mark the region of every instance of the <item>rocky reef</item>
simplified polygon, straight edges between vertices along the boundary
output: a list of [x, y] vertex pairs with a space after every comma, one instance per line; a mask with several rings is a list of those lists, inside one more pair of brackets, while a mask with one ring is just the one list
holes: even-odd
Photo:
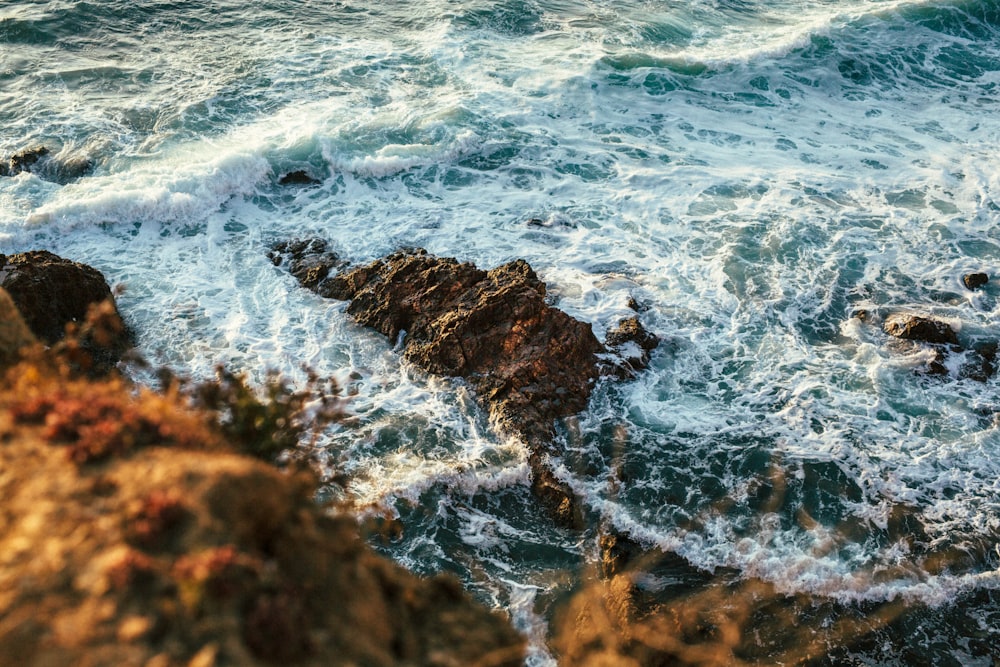
[[589, 324], [577, 320], [546, 303], [546, 288], [526, 261], [517, 260], [487, 271], [451, 258], [439, 258], [419, 249], [394, 253], [364, 266], [349, 268], [320, 241], [312, 240], [277, 245], [271, 258], [277, 263], [286, 262], [300, 283], [325, 297], [350, 301], [346, 311], [358, 322], [402, 342], [405, 358], [431, 373], [467, 379], [497, 428], [522, 439], [528, 448], [533, 492], [562, 525], [578, 525], [580, 508], [572, 491], [553, 472], [547, 459], [557, 453], [556, 423], [585, 409], [595, 381], [602, 374], [625, 375], [644, 366], [658, 339], [644, 330], [636, 317], [630, 318], [617, 327], [608, 345], [631, 351], [625, 356], [614, 356], [595, 336]]

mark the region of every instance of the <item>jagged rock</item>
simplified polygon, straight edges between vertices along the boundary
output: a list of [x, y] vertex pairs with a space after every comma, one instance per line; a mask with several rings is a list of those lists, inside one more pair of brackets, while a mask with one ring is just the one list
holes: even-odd
[[886, 317], [883, 324], [883, 330], [890, 335], [902, 339], [940, 345], [958, 345], [958, 339], [955, 331], [945, 322], [928, 317], [918, 315], [902, 313], [895, 313]]
[[335, 253], [329, 251], [327, 242], [323, 239], [311, 238], [277, 243], [272, 248], [269, 257], [276, 266], [288, 263], [289, 272], [305, 287], [315, 290], [318, 286], [329, 274], [332, 270], [346, 267], [346, 262], [339, 259]]
[[317, 184], [322, 182], [312, 176], [307, 172], [303, 170], [297, 170], [284, 175], [278, 180], [279, 185], [308, 185]]
[[659, 344], [659, 338], [645, 329], [637, 317], [633, 316], [620, 321], [616, 327], [608, 332], [606, 339], [606, 345], [615, 350], [632, 371], [644, 369], [648, 364], [651, 353]]
[[395, 340], [401, 332], [406, 331], [404, 354], [412, 362], [433, 373], [468, 378], [500, 430], [523, 437], [528, 447], [534, 492], [562, 523], [575, 522], [578, 509], [574, 495], [550, 470], [545, 460], [553, 452], [554, 422], [584, 409], [599, 371], [597, 355], [605, 350], [587, 325], [544, 303], [545, 287], [527, 263], [520, 259], [487, 272], [449, 258], [439, 258], [418, 251], [398, 253], [336, 276], [319, 285], [321, 295], [351, 300], [347, 310], [355, 319]]
[[90, 172], [95, 164], [90, 158], [83, 156], [72, 156], [54, 157], [50, 148], [43, 146], [35, 146], [21, 151], [0, 162], [0, 176], [15, 176], [23, 172], [29, 172], [35, 174], [40, 178], [58, 183], [64, 184], [80, 178]]
[[0, 175], [13, 176], [25, 171], [31, 171], [31, 167], [37, 163], [39, 159], [49, 154], [49, 149], [43, 146], [35, 146], [21, 151], [10, 156], [3, 167], [0, 171]]
[[970, 273], [963, 276], [963, 284], [970, 290], [975, 290], [985, 285], [989, 282], [989, 276], [985, 273], [977, 272], [979, 273]]
[[[554, 444], [556, 422], [585, 409], [595, 380], [601, 373], [598, 356], [608, 351], [595, 337], [590, 326], [545, 303], [546, 288], [526, 262], [520, 259], [488, 271], [450, 258], [438, 258], [418, 249], [395, 253], [372, 263], [316, 280], [314, 275], [301, 282], [325, 297], [351, 301], [346, 311], [357, 320], [396, 341], [404, 331], [404, 356], [431, 373], [467, 378], [500, 430], [523, 438], [528, 448], [534, 493], [560, 522], [571, 526], [579, 520], [580, 508], [574, 493], [554, 474], [547, 461], [550, 455], [559, 453]], [[626, 324], [621, 334], [622, 344], [634, 342], [645, 351], [656, 340], [636, 325]], [[325, 245], [302, 249], [324, 258]], [[319, 260], [323, 267], [335, 260]]]

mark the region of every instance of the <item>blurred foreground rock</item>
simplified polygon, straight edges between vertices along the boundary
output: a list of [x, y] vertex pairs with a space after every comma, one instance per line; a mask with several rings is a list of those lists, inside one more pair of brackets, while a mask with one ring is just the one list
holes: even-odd
[[374, 554], [359, 538], [353, 518], [328, 516], [313, 501], [314, 481], [311, 473], [282, 471], [235, 452], [204, 415], [188, 408], [177, 394], [138, 391], [120, 379], [84, 380], [53, 372], [42, 363], [23, 362], [9, 371], [0, 396], [0, 657], [0, 665], [153, 666], [206, 665], [520, 665], [524, 643], [505, 620], [472, 602], [451, 577], [420, 579]]

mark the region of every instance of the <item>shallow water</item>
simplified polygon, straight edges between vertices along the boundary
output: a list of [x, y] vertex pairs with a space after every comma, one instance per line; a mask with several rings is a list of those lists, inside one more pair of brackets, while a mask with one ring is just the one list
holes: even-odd
[[[904, 599], [914, 604], [917, 642], [935, 664], [989, 664], [991, 649], [970, 649], [967, 631], [948, 615], [956, 600], [973, 599], [987, 637], [996, 640], [1000, 479], [997, 382], [921, 375], [927, 353], [888, 341], [879, 328], [850, 317], [855, 312], [925, 311], [953, 322], [964, 345], [995, 338], [1000, 311], [996, 284], [972, 293], [960, 281], [971, 270], [995, 274], [1000, 252], [997, 143], [1000, 138], [1000, 2], [619, 2], [559, 1], [303, 2], [66, 2], [0, 3], [0, 156], [40, 143], [52, 149], [55, 163], [88, 157], [94, 170], [82, 178], [47, 180], [45, 171], [0, 179], [0, 252], [44, 248], [93, 265], [126, 289], [120, 302], [149, 360], [205, 377], [219, 361], [260, 378], [269, 367], [302, 379], [302, 363], [340, 379], [356, 419], [324, 435], [315, 457], [351, 480], [326, 494], [401, 516], [404, 538], [380, 548], [417, 572], [454, 571], [484, 599], [507, 608], [535, 640], [531, 664], [547, 664], [542, 616], [596, 553], [592, 536], [562, 533], [541, 516], [530, 496], [523, 448], [494, 434], [466, 387], [407, 366], [389, 341], [348, 321], [342, 304], [319, 299], [266, 259], [269, 244], [293, 236], [323, 236], [349, 261], [366, 261], [404, 245], [488, 266], [523, 256], [548, 284], [554, 305], [591, 324], [599, 337], [640, 301], [644, 325], [664, 339], [649, 369], [630, 384], [600, 384], [589, 409], [563, 433], [568, 450], [559, 472], [586, 498], [593, 518], [684, 558], [695, 572], [722, 568], [845, 605]], [[304, 169], [322, 182], [306, 187], [279, 186], [280, 175]], [[947, 568], [928, 566], [942, 553], [950, 554]]]

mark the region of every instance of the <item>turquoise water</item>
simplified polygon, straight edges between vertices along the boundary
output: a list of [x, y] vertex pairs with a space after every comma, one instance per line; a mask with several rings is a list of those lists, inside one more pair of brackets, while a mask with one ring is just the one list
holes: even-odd
[[[548, 284], [554, 305], [591, 324], [600, 337], [639, 300], [644, 324], [664, 339], [648, 370], [631, 383], [599, 385], [589, 409], [562, 433], [568, 451], [558, 472], [586, 498], [591, 518], [683, 558], [693, 588], [705, 572], [726, 570], [848, 607], [902, 598], [914, 607], [905, 632], [856, 659], [890, 665], [900, 643], [915, 643], [932, 664], [992, 665], [1000, 618], [1000, 481], [997, 381], [948, 376], [922, 376], [928, 352], [889, 341], [880, 329], [850, 316], [912, 309], [949, 320], [966, 346], [998, 338], [1000, 287], [966, 291], [960, 277], [973, 270], [996, 274], [1000, 255], [1000, 2], [535, 2], [273, 2], [0, 2], [0, 157], [39, 143], [53, 151], [36, 173], [0, 179], [0, 252], [43, 248], [92, 264], [126, 289], [120, 302], [148, 358], [203, 377], [221, 360], [258, 378], [271, 367], [301, 379], [303, 362], [342, 381], [355, 419], [324, 435], [314, 452], [318, 464], [348, 477], [325, 493], [403, 520], [403, 539], [379, 547], [417, 572], [454, 571], [483, 599], [507, 610], [533, 640], [531, 664], [550, 664], [543, 619], [596, 553], [593, 528], [582, 535], [555, 530], [529, 497], [524, 448], [494, 433], [466, 387], [410, 368], [386, 340], [349, 322], [341, 305], [309, 294], [265, 257], [270, 243], [293, 236], [323, 236], [347, 259], [360, 262], [411, 245], [489, 267], [523, 256]], [[305, 187], [279, 186], [280, 175], [305, 169], [321, 183]], [[942, 572], [926, 565], [944, 551], [961, 554]], [[94, 167], [78, 179], [59, 166], [85, 159]]]

